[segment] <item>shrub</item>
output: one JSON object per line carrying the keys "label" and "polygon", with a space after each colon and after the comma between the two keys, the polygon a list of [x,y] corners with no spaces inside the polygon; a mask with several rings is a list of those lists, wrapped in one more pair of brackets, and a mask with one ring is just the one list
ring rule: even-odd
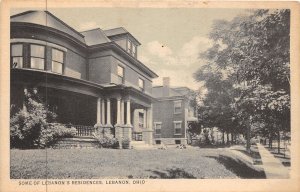
{"label": "shrub", "polygon": [[93,135],[94,137],[98,142],[98,146],[101,148],[118,148],[119,144],[117,139],[115,138],[114,137],[111,133],[104,132],[104,133],[95,132]]}
{"label": "shrub", "polygon": [[122,148],[125,149],[129,149],[130,144],[130,140],[127,138],[123,138],[122,141]]}
{"label": "shrub", "polygon": [[28,93],[25,99],[25,103],[26,109],[19,110],[16,114],[11,116],[10,123],[10,142],[12,148],[43,148],[49,146],[59,138],[64,137],[73,137],[76,133],[76,128],[67,128],[63,125],[58,123],[49,123],[56,118],[56,114],[48,111],[44,104],[40,102],[40,98],[36,94],[32,94]]}

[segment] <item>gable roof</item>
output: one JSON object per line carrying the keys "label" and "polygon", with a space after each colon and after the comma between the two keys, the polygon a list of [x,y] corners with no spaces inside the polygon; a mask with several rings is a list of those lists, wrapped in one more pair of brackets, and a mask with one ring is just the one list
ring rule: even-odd
{"label": "gable roof", "polygon": [[25,12],[11,16],[11,22],[18,22],[31,23],[45,26],[50,27],[68,34],[75,38],[84,43],[84,36],[55,16],[49,12],[47,11],[27,11]]}
{"label": "gable roof", "polygon": [[101,28],[95,28],[97,29],[93,29],[86,31],[81,32],[81,33],[84,37],[85,42],[88,46],[100,44],[110,42],[112,41],[107,37],[106,36],[103,31],[103,30],[99,29]]}

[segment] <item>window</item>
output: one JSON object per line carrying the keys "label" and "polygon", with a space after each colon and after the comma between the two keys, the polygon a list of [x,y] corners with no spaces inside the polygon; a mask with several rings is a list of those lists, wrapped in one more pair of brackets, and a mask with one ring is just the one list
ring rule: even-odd
{"label": "window", "polygon": [[122,66],[118,65],[117,70],[118,80],[120,84],[123,84],[124,82],[124,68]]}
{"label": "window", "polygon": [[31,61],[31,68],[44,70],[45,68],[45,48],[44,46],[36,45],[30,45],[30,52],[31,58],[30,63]]}
{"label": "window", "polygon": [[15,68],[22,68],[23,66],[23,45],[21,44],[15,44],[13,45],[12,46],[12,50],[11,48],[12,54],[11,52],[12,60],[12,65],[13,63],[12,67]]}
{"label": "window", "polygon": [[175,140],[175,144],[181,144],[181,140]]}
{"label": "window", "polygon": [[140,78],[138,80],[139,87],[141,91],[144,91],[144,86],[145,88],[144,81],[144,80]]}
{"label": "window", "polygon": [[182,101],[180,100],[178,101],[174,101],[174,114],[178,114],[182,112]]}
{"label": "window", "polygon": [[139,112],[139,127],[142,128],[144,127],[144,113]]}
{"label": "window", "polygon": [[156,135],[160,135],[161,134],[161,130],[162,124],[161,122],[156,122],[154,123],[155,129],[155,133]]}
{"label": "window", "polygon": [[52,49],[52,72],[53,72],[57,73],[62,74],[63,68],[63,54],[65,54],[61,51],[56,49]]}
{"label": "window", "polygon": [[156,142],[155,140],[156,144],[160,145],[161,144],[161,140],[156,140]]}
{"label": "window", "polygon": [[137,49],[136,45],[132,44],[132,54],[135,58],[136,57]]}
{"label": "window", "polygon": [[132,54],[132,43],[128,38],[127,48],[128,52]]}
{"label": "window", "polygon": [[182,123],[181,121],[174,121],[174,127],[175,135],[181,135]]}

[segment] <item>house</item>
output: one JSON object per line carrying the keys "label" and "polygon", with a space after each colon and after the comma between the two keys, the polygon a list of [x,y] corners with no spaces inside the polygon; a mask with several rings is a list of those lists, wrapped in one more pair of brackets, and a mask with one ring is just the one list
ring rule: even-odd
{"label": "house", "polygon": [[197,112],[194,105],[192,105],[191,97],[191,90],[186,87],[180,87],[174,88],[170,86],[170,77],[163,77],[163,86],[153,87],[153,95],[156,99],[153,103],[154,138],[155,144],[163,144],[167,145],[172,144],[187,144],[187,132],[189,124],[197,121]]}
{"label": "house", "polygon": [[49,12],[45,11],[27,11],[11,17],[11,103],[19,108],[23,107],[24,92],[34,88],[46,100],[48,107],[58,115],[58,122],[65,124],[72,124],[78,131],[78,136],[91,136],[93,129],[109,129],[116,138],[125,138],[142,141],[151,144],[153,140],[152,115],[153,111],[152,80],[158,75],[138,60],[138,49],[141,44],[132,34],[122,27],[118,28],[105,30],[98,28],[80,32],[74,29]]}

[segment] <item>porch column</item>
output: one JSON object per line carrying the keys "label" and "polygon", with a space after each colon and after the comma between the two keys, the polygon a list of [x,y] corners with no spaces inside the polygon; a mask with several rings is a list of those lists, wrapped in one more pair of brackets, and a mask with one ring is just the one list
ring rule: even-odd
{"label": "porch column", "polygon": [[105,122],[105,103],[103,98],[101,101],[101,122],[104,126]]}
{"label": "porch column", "polygon": [[131,123],[131,105],[130,100],[127,100],[126,104],[127,102],[126,107],[127,105],[127,109],[126,116],[127,114],[126,118],[127,116],[126,125],[128,126],[132,126]]}
{"label": "porch column", "polygon": [[107,102],[107,115],[106,124],[109,126],[111,126],[111,113],[110,104],[110,100],[108,97]]}
{"label": "porch column", "polygon": [[146,125],[146,129],[143,130],[143,139],[147,144],[152,145],[153,143],[153,134],[152,125],[153,121],[152,116],[152,103],[146,110],[146,119],[147,117]]}
{"label": "porch column", "polygon": [[125,124],[124,121],[124,100],[121,100],[121,124],[124,125]]}
{"label": "porch column", "polygon": [[117,123],[115,124],[120,125],[121,123],[121,99],[119,98],[117,98]]}
{"label": "porch column", "polygon": [[101,98],[98,98],[97,101],[97,126],[101,126]]}

